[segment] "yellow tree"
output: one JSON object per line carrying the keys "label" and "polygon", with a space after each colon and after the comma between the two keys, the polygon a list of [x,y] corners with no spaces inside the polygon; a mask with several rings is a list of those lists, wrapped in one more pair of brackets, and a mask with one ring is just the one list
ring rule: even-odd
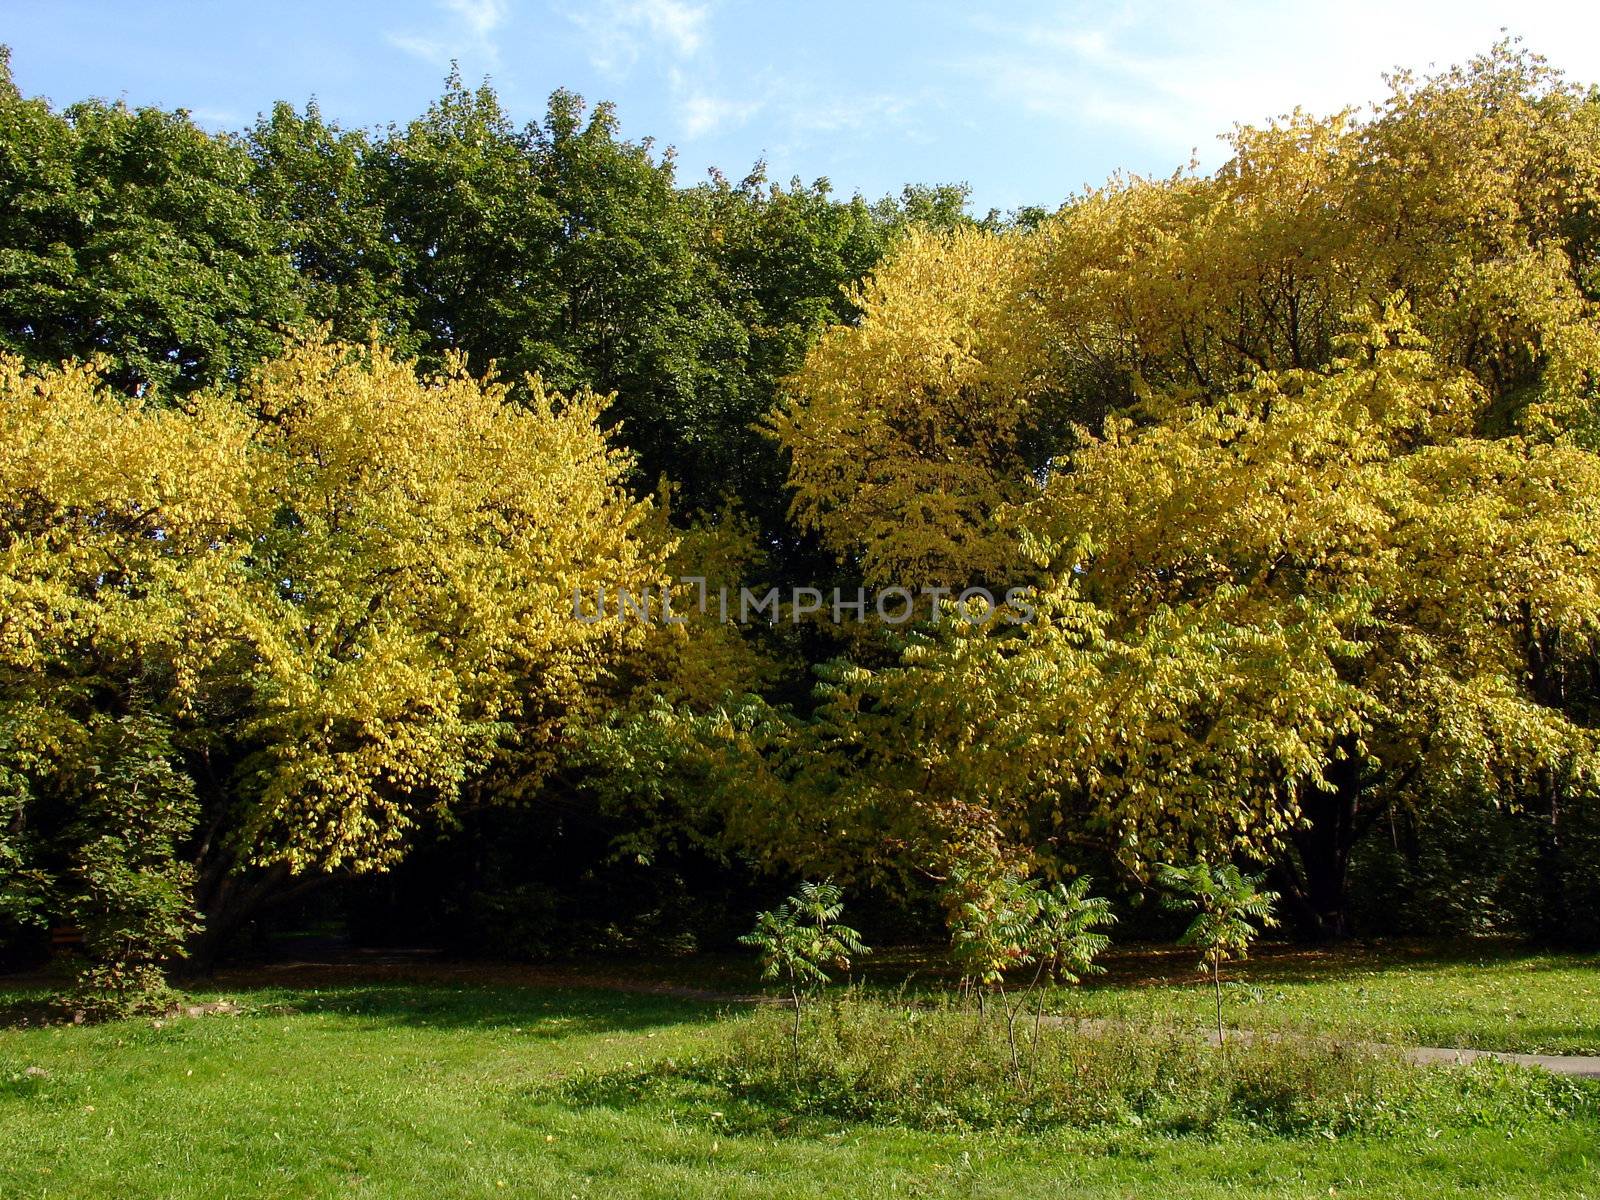
{"label": "yellow tree", "polygon": [[[1248,389],[1220,399],[1176,402],[1144,428],[1117,420],[1073,454],[1073,469],[1054,478],[1029,521],[1049,539],[1071,540],[1070,569],[1079,594],[1111,615],[1109,630],[1120,637],[1176,615],[1209,611],[1215,628],[1268,638],[1322,613],[1335,636],[1268,691],[1213,703],[1215,713],[1245,702],[1262,716],[1261,745],[1279,746],[1293,732],[1302,739],[1298,771],[1279,763],[1277,790],[1305,871],[1296,897],[1330,933],[1343,932],[1344,872],[1355,837],[1390,802],[1471,786],[1516,801],[1541,777],[1577,785],[1594,770],[1595,733],[1578,706],[1559,702],[1537,676],[1582,668],[1600,632],[1600,458],[1568,437],[1478,436],[1490,397],[1471,374],[1439,364],[1401,306],[1366,316],[1326,371],[1263,373]],[[1307,694],[1308,669],[1338,683],[1330,710],[1307,730],[1286,715]]]}
{"label": "yellow tree", "polygon": [[1019,519],[1048,560],[1033,619],[1016,626],[951,624],[916,637],[895,666],[836,668],[810,731],[817,746],[802,775],[818,827],[881,833],[879,850],[940,876],[954,869],[1050,868],[1090,851],[1112,854],[1136,878],[1164,860],[1268,858],[1288,844],[1299,851],[1292,884],[1302,917],[1332,934],[1343,932],[1344,872],[1355,837],[1385,807],[1472,787],[1517,803],[1539,784],[1581,791],[1597,782],[1599,733],[1581,702],[1563,702],[1555,681],[1582,677],[1600,638],[1600,456],[1566,439],[1473,436],[1487,396],[1469,373],[1438,364],[1399,306],[1367,316],[1326,371],[1268,373],[1232,396],[1149,405],[1161,418],[1142,426],[1115,419],[1100,438],[1089,437]]}
{"label": "yellow tree", "polygon": [[[548,395],[535,378],[515,397],[504,384],[471,377],[459,362],[432,378],[381,349],[310,342],[263,366],[241,397],[254,416],[251,550],[233,616],[242,685],[236,810],[221,821],[229,846],[208,877],[207,908],[217,915],[288,875],[382,869],[399,859],[419,822],[445,820],[463,797],[529,797],[562,754],[573,730],[602,710],[608,677],[644,640],[642,627],[615,620],[584,622],[574,616],[574,596],[598,588],[659,589],[667,545],[646,535],[649,509],[622,489],[627,462],[597,423],[603,397]],[[240,860],[267,869],[241,896]]]}
{"label": "yellow tree", "polygon": [[64,923],[79,926],[88,955],[80,1001],[122,1011],[162,1002],[160,968],[193,930],[193,870],[184,857],[197,817],[196,796],[173,743],[173,731],[199,677],[216,661],[218,599],[235,585],[250,506],[249,423],[225,403],[201,396],[183,413],[109,395],[91,366],[32,372],[8,356],[0,359],[0,805],[0,923]]}
{"label": "yellow tree", "polygon": [[89,367],[29,375],[14,361],[4,364],[4,559],[0,561],[7,778],[82,806],[68,763],[97,722],[153,708],[198,799],[201,823],[191,846],[200,903],[217,935],[293,881],[391,866],[423,822],[445,823],[463,800],[531,795],[577,728],[602,708],[613,671],[644,644],[640,626],[574,619],[576,591],[660,586],[668,545],[648,529],[649,510],[621,487],[627,464],[596,423],[602,398],[548,396],[534,379],[521,394],[453,368],[427,379],[383,350],[311,341],[262,366],[237,397],[201,395],[180,411],[127,401],[106,391]]}
{"label": "yellow tree", "polygon": [[1234,130],[1231,159],[1214,175],[1118,179],[1073,200],[1031,234],[911,238],[883,263],[859,296],[860,321],[829,332],[791,381],[772,429],[790,457],[794,515],[873,582],[973,585],[1018,570],[1016,536],[1001,527],[997,510],[1026,498],[1037,477],[1064,464],[1073,421],[1095,429],[1108,415],[1133,409],[1148,392],[1226,395],[1262,371],[1328,366],[1347,314],[1400,292],[1440,361],[1472,372],[1490,393],[1485,416],[1501,432],[1542,415],[1553,427],[1600,429],[1586,373],[1597,353],[1591,301],[1600,293],[1600,106],[1531,57],[1503,44],[1470,64],[1421,81],[1399,75],[1391,96],[1363,121],[1350,111],[1322,119],[1299,113],[1269,126]]}
{"label": "yellow tree", "polygon": [[[777,431],[793,457],[797,514],[882,581],[937,565],[962,582],[1038,582],[1039,621],[915,640],[897,667],[841,667],[821,719],[828,769],[820,785],[841,818],[876,813],[890,851],[927,864],[941,844],[1001,858],[1061,855],[1075,838],[1096,842],[1138,873],[1159,857],[1298,849],[1289,898],[1309,921],[1340,930],[1344,863],[1362,824],[1388,805],[1477,788],[1516,803],[1532,790],[1576,796],[1592,763],[1593,704],[1581,685],[1593,656],[1593,480],[1600,336],[1594,305],[1600,108],[1531,58],[1503,46],[1465,68],[1419,82],[1404,76],[1369,119],[1304,117],[1234,134],[1235,157],[1212,178],[1124,179],[1075,200],[1035,232],[1007,239],[1003,285],[985,279],[948,243],[926,242],[884,265],[860,325],[833,335],[797,375]],[[929,409],[966,416],[961,437],[919,443],[880,435],[902,409]],[[910,365],[968,362],[966,378],[924,387]],[[919,355],[922,345],[973,347],[966,356]],[[929,505],[947,517],[932,537]]]}
{"label": "yellow tree", "polygon": [[802,526],[816,530],[830,549],[855,561],[867,582],[951,586],[1002,575],[1014,559],[1013,540],[990,524],[998,507],[1026,496],[1023,444],[1030,401],[1040,384],[1027,284],[1025,244],[1018,237],[964,229],[947,235],[912,232],[851,301],[863,314],[858,324],[831,329],[814,349],[772,420],[772,432],[789,456],[793,515]]}

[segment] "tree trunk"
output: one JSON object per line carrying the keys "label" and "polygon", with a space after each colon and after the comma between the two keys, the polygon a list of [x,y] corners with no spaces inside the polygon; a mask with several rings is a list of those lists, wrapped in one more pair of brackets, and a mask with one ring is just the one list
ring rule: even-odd
{"label": "tree trunk", "polygon": [[1331,764],[1325,773],[1331,788],[1309,792],[1302,802],[1302,812],[1308,824],[1292,835],[1299,871],[1293,863],[1281,864],[1277,873],[1290,915],[1304,937],[1322,941],[1339,940],[1349,936],[1348,897],[1348,871],[1352,849],[1366,823],[1361,820],[1362,767],[1352,746],[1344,747],[1347,757]]}
{"label": "tree trunk", "polygon": [[[1535,921],[1540,940],[1559,945],[1570,935],[1572,916],[1566,893],[1565,878],[1569,866],[1563,844],[1562,791],[1554,764],[1546,763],[1536,773],[1537,794],[1533,810],[1540,823],[1537,846],[1538,893]],[[1561,657],[1560,630],[1539,627],[1527,602],[1521,606],[1531,691],[1539,703],[1562,712],[1568,709],[1567,680]]]}
{"label": "tree trunk", "polygon": [[1568,907],[1565,883],[1567,868],[1562,840],[1560,793],[1552,770],[1546,766],[1538,772],[1539,811],[1539,831],[1537,853],[1539,892],[1536,920],[1540,940],[1553,945],[1564,945],[1570,932],[1571,916]]}
{"label": "tree trunk", "polygon": [[1226,1052],[1227,1045],[1223,1020],[1222,997],[1220,986],[1220,960],[1213,959],[1212,966],[1218,1039],[1219,1048]]}
{"label": "tree trunk", "polygon": [[231,940],[252,921],[273,910],[327,886],[336,877],[322,872],[294,877],[284,864],[246,874],[218,873],[203,881],[211,884],[197,888],[196,902],[203,919],[202,928],[190,941],[186,960],[179,969],[186,973],[204,975],[213,970]]}

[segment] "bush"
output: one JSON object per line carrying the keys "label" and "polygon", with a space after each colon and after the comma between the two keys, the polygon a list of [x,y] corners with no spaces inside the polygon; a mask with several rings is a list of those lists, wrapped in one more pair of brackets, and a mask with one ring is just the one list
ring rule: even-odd
{"label": "bush", "polygon": [[1401,812],[1392,827],[1383,826],[1356,845],[1351,862],[1352,917],[1357,928],[1369,935],[1464,935],[1506,933],[1530,935],[1554,944],[1587,948],[1600,947],[1600,911],[1592,901],[1600,891],[1600,799],[1580,794],[1563,801],[1558,837],[1552,837],[1549,816],[1506,805],[1493,796],[1464,797],[1457,803]]}
{"label": "bush", "polygon": [[121,1016],[168,1010],[176,1000],[163,972],[166,964],[184,953],[185,940],[198,926],[191,903],[193,869],[178,857],[176,845],[193,830],[198,807],[190,777],[175,769],[169,731],[163,722],[147,713],[137,713],[116,721],[99,721],[94,732],[94,769],[78,795],[79,819],[72,831],[78,844],[72,854],[71,891],[67,910],[81,928],[86,959],[63,1005],[90,1016]]}

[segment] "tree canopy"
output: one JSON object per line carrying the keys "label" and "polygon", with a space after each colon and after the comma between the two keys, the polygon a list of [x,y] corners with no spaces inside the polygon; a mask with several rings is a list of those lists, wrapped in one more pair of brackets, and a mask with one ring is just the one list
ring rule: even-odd
{"label": "tree canopy", "polygon": [[[824,722],[854,768],[839,794],[976,826],[975,843],[1058,862],[1086,838],[1138,873],[1168,855],[1276,857],[1305,916],[1342,932],[1348,854],[1375,815],[1483,793],[1548,816],[1595,791],[1597,382],[1600,364],[1590,217],[1600,190],[1600,105],[1505,47],[1465,68],[1419,82],[1404,76],[1370,120],[1303,117],[1235,134],[1235,158],[1213,177],[1117,181],[1028,230],[906,240],[876,273],[858,324],[830,332],[795,377],[773,430],[793,459],[794,514],[871,580],[1036,583],[1040,621],[917,638],[892,665],[850,667]],[[936,823],[915,852],[956,842]]]}
{"label": "tree canopy", "polygon": [[[149,994],[165,960],[325,881],[416,869],[420,893],[460,895],[455,929],[507,920],[519,945],[551,945],[559,885],[603,895],[608,871],[650,872],[649,919],[765,870],[832,878],[919,913],[990,913],[1091,872],[1127,898],[1174,864],[1217,877],[1264,869],[1299,930],[1339,936],[1399,896],[1495,895],[1496,923],[1573,932],[1593,908],[1600,799],[1600,101],[1509,43],[1436,76],[1399,75],[1376,107],[1237,128],[1219,171],[1113,179],[1050,210],[970,216],[963,187],[918,185],[879,201],[765,173],[684,184],[671,149],[623,137],[615,110],[557,90],[539,120],[517,125],[493,89],[451,77],[421,117],[370,132],[280,103],[239,136],[204,132],[185,113],[85,102],[59,110],[0,81],[0,924],[81,928],[97,990]],[[728,618],[727,594],[795,586],[913,594],[912,620],[845,623],[790,603],[769,623]],[[617,617],[622,592],[653,597],[655,620]],[[996,597],[979,620],[951,603],[972,587]],[[1474,826],[1493,827],[1507,861],[1489,862]]]}

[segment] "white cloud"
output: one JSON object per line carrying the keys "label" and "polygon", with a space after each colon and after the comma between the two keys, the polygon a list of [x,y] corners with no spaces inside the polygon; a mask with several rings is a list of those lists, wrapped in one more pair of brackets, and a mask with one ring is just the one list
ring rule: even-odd
{"label": "white cloud", "polygon": [[826,82],[789,72],[758,68],[750,71],[748,63],[720,62],[713,50],[709,28],[714,0],[593,0],[567,13],[582,34],[592,65],[617,80],[646,65],[664,77],[679,133],[686,139],[709,138],[747,126],[759,116],[780,150],[827,135],[878,130],[889,124],[903,125],[912,101],[885,94],[851,95]]}
{"label": "white cloud", "polygon": [[594,0],[568,12],[571,19],[586,34],[591,61],[600,70],[615,77],[626,74],[648,52],[658,52],[675,61],[694,58],[704,46],[710,6],[680,0]]}
{"label": "white cloud", "polygon": [[786,115],[788,125],[796,133],[835,133],[858,130],[871,130],[901,124],[916,101],[912,97],[884,93],[833,98],[796,97],[788,107]]}
{"label": "white cloud", "polygon": [[439,0],[438,6],[443,16],[443,28],[426,33],[390,31],[384,38],[391,46],[438,67],[446,66],[450,61],[468,57],[476,57],[491,65],[499,63],[498,46],[494,35],[509,15],[509,0]]}
{"label": "white cloud", "polygon": [[508,11],[506,0],[444,0],[444,6],[461,17],[474,35],[479,38],[486,38],[505,21]]}
{"label": "white cloud", "polygon": [[385,39],[391,46],[437,67],[446,66],[455,55],[454,46],[440,39],[418,35],[390,32],[385,35]]}
{"label": "white cloud", "polygon": [[568,11],[570,18],[583,34],[591,62],[600,72],[619,79],[632,71],[642,60],[664,74],[679,127],[688,139],[709,136],[743,126],[766,106],[763,97],[742,97],[720,93],[715,86],[716,65],[707,53],[710,4],[676,0],[591,0],[584,7]]}
{"label": "white cloud", "polygon": [[678,101],[679,116],[685,135],[692,138],[718,133],[747,124],[764,107],[761,100],[742,101],[701,93],[689,93]]}
{"label": "white cloud", "polygon": [[668,72],[668,82],[680,128],[687,139],[727,132],[745,125],[760,114],[765,131],[774,139],[767,149],[780,154],[825,138],[836,143],[847,136],[854,139],[892,129],[901,140],[927,140],[916,126],[916,108],[927,96],[886,93],[842,93],[805,76],[768,73],[746,81],[739,94],[719,94],[686,71],[673,66]]}
{"label": "white cloud", "polygon": [[629,10],[651,30],[656,37],[670,43],[682,57],[692,55],[699,50],[704,40],[704,29],[708,12],[704,5],[690,5],[677,0],[646,0],[628,6]]}
{"label": "white cloud", "polygon": [[1460,0],[1447,4],[1398,4],[1388,0],[1348,0],[1342,5],[1299,6],[1256,0],[1244,3],[1200,2],[1180,6],[1138,0],[1110,9],[1065,3],[1048,18],[1023,24],[978,18],[973,25],[989,45],[961,64],[996,94],[1028,115],[1092,130],[1121,132],[1147,149],[1169,156],[1174,167],[1195,148],[1208,163],[1220,157],[1216,138],[1237,122],[1256,123],[1300,107],[1324,113],[1378,99],[1387,93],[1382,76],[1397,67],[1425,70],[1464,60],[1489,48],[1507,26],[1526,37],[1527,45],[1583,78],[1600,76],[1600,6],[1584,12],[1559,0],[1524,0],[1512,14],[1494,0]]}

